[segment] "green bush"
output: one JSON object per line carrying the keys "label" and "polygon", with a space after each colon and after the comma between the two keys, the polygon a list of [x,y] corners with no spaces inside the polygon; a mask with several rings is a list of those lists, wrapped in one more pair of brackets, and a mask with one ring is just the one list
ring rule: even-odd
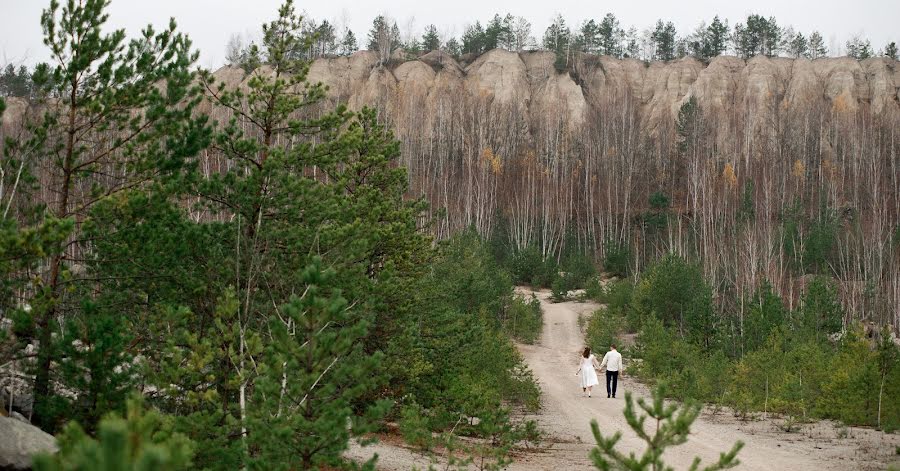
{"label": "green bush", "polygon": [[632,307],[641,318],[654,314],[667,326],[676,329],[680,336],[708,349],[712,348],[717,335],[717,325],[712,306],[712,290],[706,282],[699,266],[689,263],[679,255],[669,254],[648,269],[634,290]]}
{"label": "green bush", "polygon": [[508,307],[506,316],[503,322],[504,331],[518,341],[528,344],[533,344],[539,338],[543,325],[543,318],[539,300],[532,295],[531,299],[527,299],[517,296],[513,296]]}
{"label": "green bush", "polygon": [[597,352],[602,352],[608,350],[611,345],[616,345],[621,346],[620,336],[624,330],[625,324],[625,318],[610,308],[601,308],[594,312],[591,316],[588,322],[585,336],[587,345]]}
{"label": "green bush", "polygon": [[432,446],[432,437],[427,418],[423,414],[422,409],[416,404],[410,404],[402,408],[399,423],[399,430],[405,442],[427,452]]}
{"label": "green bush", "polygon": [[626,243],[622,243],[608,239],[604,244],[604,250],[603,267],[606,272],[613,276],[624,277],[628,276],[632,258],[630,246]]}

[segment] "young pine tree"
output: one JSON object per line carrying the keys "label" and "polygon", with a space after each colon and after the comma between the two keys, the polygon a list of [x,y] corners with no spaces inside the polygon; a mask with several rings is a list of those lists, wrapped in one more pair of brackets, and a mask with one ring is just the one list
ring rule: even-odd
{"label": "young pine tree", "polygon": [[128,402],[126,416],[109,415],[100,422],[96,439],[88,436],[76,422],[70,423],[58,438],[60,450],[55,455],[41,454],[34,458],[33,469],[37,471],[172,471],[192,469],[193,444],[183,436],[172,432],[171,419],[152,410],[145,410],[141,398],[136,396]]}
{"label": "young pine tree", "polygon": [[321,259],[315,259],[302,271],[300,291],[302,295],[291,299],[270,322],[274,336],[269,359],[256,386],[265,399],[254,408],[254,430],[252,441],[260,453],[253,466],[259,469],[292,469],[295,464],[301,469],[312,470],[341,465],[343,452],[347,449],[350,436],[366,432],[371,419],[380,417],[391,405],[383,400],[371,404],[360,413],[354,412],[353,403],[378,384],[377,373],[381,355],[364,353],[362,340],[368,331],[369,319],[340,295],[342,291],[333,288],[335,274],[333,270],[323,269]]}
{"label": "young pine tree", "polygon": [[43,151],[50,183],[46,193],[52,195],[46,203],[49,218],[75,220],[68,250],[48,253],[41,274],[40,291],[33,310],[33,335],[38,347],[34,385],[35,423],[48,430],[56,426],[55,413],[50,406],[53,398],[54,363],[60,359],[55,336],[60,321],[91,323],[77,298],[87,295],[89,280],[72,270],[72,254],[91,256],[91,250],[82,233],[82,223],[96,203],[125,191],[178,176],[187,159],[207,145],[204,118],[192,118],[193,109],[199,99],[199,90],[194,84],[191,68],[197,57],[188,38],[177,31],[173,20],[162,32],[149,26],[128,42],[124,30],[110,30],[106,25],[108,0],[66,1],[61,9],[59,1],[53,0],[41,16],[45,42],[55,63],[39,66],[34,75],[35,90],[43,116],[35,132],[46,135]]}
{"label": "young pine tree", "polygon": [[[612,470],[633,471],[657,471],[672,470],[663,462],[663,455],[666,449],[683,444],[687,441],[691,426],[700,413],[701,406],[695,403],[666,405],[664,387],[660,386],[653,391],[652,402],[648,404],[642,397],[636,401],[645,414],[637,414],[631,393],[626,392],[626,404],[624,415],[629,426],[647,445],[643,455],[626,454],[616,450],[615,446],[621,438],[621,432],[617,431],[612,437],[604,437],[596,421],[591,420],[591,428],[598,446],[591,450],[590,456],[596,468],[606,471]],[[703,471],[715,471],[733,468],[740,463],[736,457],[743,445],[739,440],[729,452],[720,454],[719,460],[713,464],[702,468]],[[644,426],[649,417],[651,421],[651,430],[656,430],[652,435],[648,434]],[[690,469],[692,471],[700,469],[700,458],[696,457]]]}

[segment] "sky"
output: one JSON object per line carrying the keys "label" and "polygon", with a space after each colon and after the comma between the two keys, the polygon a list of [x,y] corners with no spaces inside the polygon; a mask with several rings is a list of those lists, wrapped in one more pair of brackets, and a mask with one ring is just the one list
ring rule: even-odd
{"label": "sky", "polygon": [[[317,20],[328,19],[338,26],[347,25],[354,31],[362,47],[374,16],[384,14],[395,19],[402,32],[420,34],[426,25],[435,24],[443,35],[459,36],[467,25],[477,20],[484,23],[496,13],[524,16],[531,22],[534,36],[539,38],[557,12],[573,27],[590,18],[600,19],[608,12],[615,14],[626,29],[632,25],[642,30],[651,26],[660,18],[674,22],[680,34],[688,34],[702,21],[709,21],[717,13],[732,25],[752,13],[776,17],[780,25],[793,25],[796,30],[807,34],[815,29],[821,32],[829,49],[843,48],[845,41],[855,34],[870,39],[874,50],[879,51],[890,41],[900,42],[900,0],[757,0],[751,3],[720,0],[653,0],[612,2],[597,0],[455,0],[436,2],[432,0],[296,0],[297,9]],[[181,30],[188,33],[201,53],[199,65],[210,69],[223,64],[226,44],[234,33],[258,38],[261,24],[274,17],[281,0],[112,0],[108,24],[134,35],[149,23],[163,27],[174,16]],[[43,43],[39,19],[50,0],[0,0],[0,65],[11,63],[31,65],[48,60],[49,56]]]}

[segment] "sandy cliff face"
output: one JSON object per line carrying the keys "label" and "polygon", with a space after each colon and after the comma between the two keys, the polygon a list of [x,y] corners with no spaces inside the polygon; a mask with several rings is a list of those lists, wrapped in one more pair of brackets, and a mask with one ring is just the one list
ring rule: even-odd
{"label": "sandy cliff face", "polygon": [[[897,109],[900,98],[900,63],[886,58],[872,58],[861,62],[848,58],[830,58],[814,60],[757,57],[748,61],[726,56],[714,58],[708,65],[689,57],[670,62],[645,64],[637,60],[584,56],[577,60],[570,73],[558,73],[553,66],[554,58],[550,52],[517,53],[500,50],[488,51],[463,69],[453,58],[438,52],[392,67],[378,67],[374,53],[363,51],[348,57],[318,60],[311,66],[309,80],[328,84],[330,96],[355,108],[368,104],[386,105],[390,108],[405,95],[428,96],[428,103],[439,101],[440,95],[450,93],[450,99],[479,98],[515,108],[533,119],[564,109],[573,125],[582,124],[589,110],[601,108],[612,96],[630,96],[641,110],[641,128],[647,130],[654,129],[661,121],[674,119],[681,104],[694,95],[705,110],[732,111],[739,107],[757,120],[765,121],[774,110],[820,103],[852,112],[868,105],[875,114]],[[224,69],[215,74],[230,77],[231,73]]]}
{"label": "sandy cliff face", "polygon": [[[555,113],[565,113],[571,126],[581,126],[592,111],[604,111],[614,97],[632,99],[640,111],[642,132],[652,132],[663,121],[675,119],[680,105],[693,95],[706,111],[746,113],[753,122],[766,122],[775,110],[797,108],[818,104],[848,112],[855,112],[867,106],[876,114],[900,110],[900,62],[880,57],[858,61],[848,58],[826,58],[816,60],[756,57],[748,61],[728,56],[719,56],[706,65],[690,57],[664,63],[644,63],[637,60],[584,55],[576,60],[567,74],[555,71],[553,54],[545,51],[518,53],[493,49],[464,67],[445,53],[433,52],[420,58],[389,67],[379,66],[375,52],[361,51],[350,56],[317,60],[310,66],[309,81],[327,84],[329,98],[357,109],[369,104],[393,111],[401,109],[400,102],[415,101],[417,106],[431,106],[444,100],[456,101],[468,98],[510,107],[536,121]],[[213,73],[215,80],[228,86],[245,85],[249,78],[241,69],[224,67]],[[15,99],[9,99],[10,106],[3,120],[5,126],[18,122],[24,107]],[[265,67],[253,73],[267,73]]]}

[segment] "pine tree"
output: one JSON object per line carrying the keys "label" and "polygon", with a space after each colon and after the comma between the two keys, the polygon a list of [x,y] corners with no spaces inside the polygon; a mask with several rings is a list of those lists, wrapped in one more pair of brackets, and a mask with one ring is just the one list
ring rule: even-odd
{"label": "pine tree", "polygon": [[582,52],[594,54],[599,54],[601,50],[601,41],[599,35],[599,28],[596,22],[592,18],[581,25],[577,39],[577,41],[579,48]]}
{"label": "pine tree", "polygon": [[358,46],[357,41],[355,35],[351,29],[345,28],[344,33],[340,42],[340,51],[341,55],[348,56],[352,54],[358,50]]}
{"label": "pine tree", "polygon": [[459,42],[456,38],[450,38],[445,45],[446,52],[452,56],[457,57],[462,54],[462,47]]}
{"label": "pine tree", "polygon": [[883,53],[884,56],[892,59],[897,60],[898,58],[898,48],[896,42],[892,41],[885,46]]}
{"label": "pine tree", "polygon": [[[633,471],[651,471],[673,469],[665,464],[662,456],[667,449],[686,443],[690,432],[690,427],[699,415],[701,408],[700,404],[690,403],[682,405],[674,404],[665,405],[665,388],[661,385],[653,391],[651,403],[647,403],[642,397],[637,400],[637,404],[644,413],[639,415],[635,409],[635,403],[630,392],[626,392],[626,404],[624,415],[629,427],[648,445],[642,455],[637,456],[633,453],[627,455],[615,449],[616,445],[623,435],[618,431],[610,437],[604,437],[596,421],[591,420],[591,427],[597,446],[591,450],[590,456],[596,468],[606,471],[612,470]],[[743,447],[743,443],[738,441],[728,453],[720,453],[720,458],[716,463],[703,467],[703,471],[714,471],[734,468],[740,463],[736,456]],[[648,434],[645,425],[648,417],[651,421],[650,429],[655,431],[652,435]],[[700,461],[699,457],[694,460],[691,470],[699,469]]]}
{"label": "pine tree", "polygon": [[821,342],[827,341],[830,335],[840,332],[843,326],[844,313],[838,297],[836,287],[826,278],[822,276],[815,276],[807,288],[801,299],[801,306],[799,316],[801,332]]}
{"label": "pine tree", "polygon": [[776,56],[780,50],[781,40],[781,31],[774,17],[765,18],[761,15],[752,14],[747,17],[746,25],[739,23],[734,27],[734,46],[738,55],[747,60],[757,55],[764,55],[770,57]]}
{"label": "pine tree", "polygon": [[423,51],[435,51],[441,49],[441,42],[436,26],[432,24],[426,26],[421,42],[421,44]]}
{"label": "pine tree", "polygon": [[704,57],[708,59],[721,55],[727,50],[729,39],[729,28],[727,20],[723,22],[717,14],[707,28],[703,40],[702,52]]}
{"label": "pine tree", "polygon": [[622,57],[623,53],[623,44],[625,33],[620,26],[619,22],[612,13],[608,13],[600,23],[598,28],[599,42],[599,49],[601,54],[616,57]]}
{"label": "pine tree", "polygon": [[668,61],[675,59],[676,55],[676,31],[673,22],[664,23],[662,20],[658,20],[654,30],[651,35],[655,50],[654,58],[657,60]]}
{"label": "pine tree", "polygon": [[0,97],[15,97],[30,98],[32,95],[32,83],[31,72],[23,65],[19,66],[18,69],[9,63],[0,74]]}
{"label": "pine tree", "polygon": [[484,32],[484,43],[483,45],[484,51],[489,51],[501,47],[502,43],[507,42],[511,32],[507,27],[507,22],[497,14],[496,14],[487,25]]}
{"label": "pine tree", "polygon": [[479,21],[476,21],[474,25],[468,25],[461,38],[461,53],[466,54],[472,53],[478,55],[486,51],[486,36],[483,28]]}
{"label": "pine tree", "polygon": [[[41,66],[35,76],[36,93],[42,97],[53,97],[41,103],[46,115],[40,132],[46,135],[47,170],[52,175],[54,200],[47,202],[51,218],[76,220],[72,235],[75,240],[83,240],[81,225],[97,202],[144,184],[151,179],[159,181],[179,175],[188,159],[207,145],[204,119],[190,117],[200,96],[190,69],[197,57],[187,37],[177,32],[174,20],[159,33],[149,26],[136,38],[126,43],[124,30],[106,31],[108,0],[69,1],[61,11],[59,2],[53,0],[41,19],[46,43],[56,61],[52,66]],[[60,319],[83,316],[78,298],[89,294],[70,270],[70,262],[63,252],[48,254],[38,303],[40,308],[33,311],[33,331],[39,347],[35,369],[35,423],[50,431],[56,427],[56,413],[52,407],[54,370],[50,367],[60,356],[54,337]],[[81,191],[84,187],[94,187],[91,192]]]}
{"label": "pine tree", "polygon": [[806,57],[809,53],[809,48],[807,39],[803,35],[802,33],[798,33],[789,40],[787,48],[786,48],[789,55],[795,58]]}
{"label": "pine tree", "polygon": [[383,401],[370,406],[365,414],[354,414],[353,403],[378,384],[376,373],[381,355],[369,355],[363,352],[361,340],[366,334],[370,320],[341,296],[340,290],[333,288],[335,272],[323,269],[321,259],[315,259],[303,271],[298,292],[303,296],[292,298],[270,322],[273,333],[272,353],[257,387],[267,399],[254,408],[255,421],[253,440],[260,452],[256,467],[263,469],[292,469],[295,463],[302,469],[314,470],[324,466],[339,466],[342,462],[341,454],[347,449],[351,432],[356,435],[368,431],[367,422],[384,413],[390,404]]}
{"label": "pine tree", "polygon": [[172,419],[152,410],[145,410],[141,398],[137,395],[129,401],[125,418],[113,414],[100,421],[96,440],[86,434],[76,422],[70,423],[58,438],[60,450],[55,455],[39,454],[34,459],[33,470],[40,471],[170,471],[194,469],[192,465],[193,444],[182,435],[172,432]]}
{"label": "pine tree", "polygon": [[892,340],[892,331],[888,326],[884,326],[880,333],[880,338],[878,343],[876,356],[877,366],[880,382],[878,397],[877,427],[882,428],[882,422],[883,400],[885,384],[889,376],[900,367],[900,349]]}
{"label": "pine tree", "polygon": [[828,51],[824,44],[824,40],[818,31],[814,31],[809,38],[807,58],[812,59],[816,59],[826,57],[828,53]]}
{"label": "pine tree", "polygon": [[855,36],[846,42],[847,55],[858,60],[863,60],[873,56],[873,52],[870,41],[856,36]]}
{"label": "pine tree", "polygon": [[562,16],[558,14],[544,33],[543,42],[544,48],[554,52],[556,57],[555,66],[558,71],[565,70],[568,66],[573,53],[571,33]]}
{"label": "pine tree", "polygon": [[368,34],[368,42],[367,49],[378,53],[380,61],[383,63],[389,59],[394,50],[400,47],[401,43],[399,29],[394,21],[391,25],[385,16],[379,15],[373,21],[373,25]]}

